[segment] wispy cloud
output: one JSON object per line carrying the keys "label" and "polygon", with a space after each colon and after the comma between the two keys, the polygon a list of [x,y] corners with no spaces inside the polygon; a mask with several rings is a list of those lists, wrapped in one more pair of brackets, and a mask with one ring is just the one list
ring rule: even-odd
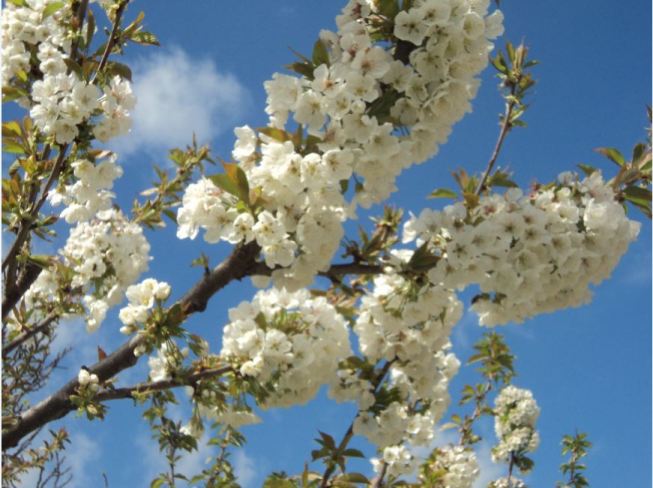
{"label": "wispy cloud", "polygon": [[254,460],[248,456],[244,450],[242,449],[236,451],[233,457],[233,467],[239,484],[244,488],[249,488],[254,486],[254,481],[257,476],[255,468]]}
{"label": "wispy cloud", "polygon": [[131,133],[114,141],[110,147],[123,155],[140,149],[157,156],[175,146],[184,146],[190,142],[194,132],[200,142],[207,142],[229,129],[245,111],[249,103],[249,93],[234,75],[220,71],[211,59],[193,59],[182,48],[175,47],[165,51],[160,51],[151,57],[135,63],[133,88],[137,98],[137,105],[133,112],[133,127]]}
{"label": "wispy cloud", "polygon": [[101,486],[102,482],[101,475],[97,470],[94,464],[101,457],[101,448],[100,444],[84,434],[78,432],[71,435],[71,444],[66,450],[66,463],[70,466],[73,477],[71,488],[82,488],[90,486]]}

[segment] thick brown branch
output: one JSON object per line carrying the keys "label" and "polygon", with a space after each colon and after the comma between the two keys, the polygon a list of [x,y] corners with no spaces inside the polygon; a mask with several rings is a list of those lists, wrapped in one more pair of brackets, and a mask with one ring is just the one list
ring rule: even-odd
{"label": "thick brown branch", "polygon": [[[204,310],[209,300],[214,294],[232,281],[242,279],[250,274],[260,247],[253,242],[244,246],[237,247],[228,258],[201,279],[179,302],[185,315]],[[2,440],[2,450],[14,447],[26,435],[50,422],[63,417],[75,409],[68,397],[74,392],[78,385],[76,376],[56,392],[22,414],[13,426],[3,431]],[[143,337],[135,336],[107,357],[89,368],[90,372],[96,374],[101,382],[108,380],[124,370],[135,365],[138,359],[134,354],[134,349],[143,342]]]}
{"label": "thick brown branch", "polygon": [[182,379],[173,379],[147,383],[143,383],[129,387],[118,388],[102,391],[95,396],[98,401],[105,401],[109,400],[133,398],[135,394],[139,393],[159,391],[184,386],[192,386],[199,380],[220,376],[232,370],[228,365],[224,367],[209,369],[196,373]]}
{"label": "thick brown branch", "polygon": [[4,322],[5,319],[25,293],[39,276],[42,270],[41,266],[31,263],[27,263],[27,264],[13,286],[5,285],[5,295],[2,302],[2,319]]}

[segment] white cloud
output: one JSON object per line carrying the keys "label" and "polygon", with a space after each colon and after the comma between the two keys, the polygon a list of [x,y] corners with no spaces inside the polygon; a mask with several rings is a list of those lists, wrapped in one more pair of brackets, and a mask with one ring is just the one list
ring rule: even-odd
{"label": "white cloud", "polygon": [[158,156],[162,152],[177,146],[183,147],[191,142],[194,132],[199,143],[205,143],[231,128],[249,104],[249,94],[234,75],[219,71],[211,59],[194,59],[181,49],[176,47],[166,51],[160,51],[151,57],[135,63],[133,88],[138,100],[133,113],[133,128],[129,135],[115,140],[110,146],[123,155],[139,149],[145,150]]}
{"label": "white cloud", "polygon": [[90,466],[101,457],[101,448],[100,444],[89,437],[81,433],[73,433],[70,438],[71,442],[65,451],[66,459],[66,464],[70,466],[73,477],[70,488],[82,488],[90,486],[101,486],[102,480],[102,475],[98,471],[96,466]]}
{"label": "white cloud", "polygon": [[248,456],[242,448],[233,454],[233,467],[239,484],[244,488],[253,487],[253,482],[257,475],[254,465],[253,459]]}
{"label": "white cloud", "polygon": [[474,484],[473,488],[486,488],[489,483],[507,474],[507,469],[506,465],[497,464],[491,461],[491,445],[486,441],[481,441],[475,449],[480,470],[480,474]]}

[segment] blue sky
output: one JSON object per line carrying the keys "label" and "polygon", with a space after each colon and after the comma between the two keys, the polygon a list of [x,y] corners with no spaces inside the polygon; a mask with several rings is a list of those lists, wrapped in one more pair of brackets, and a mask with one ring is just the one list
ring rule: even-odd
{"label": "blue sky", "polygon": [[[633,211],[632,215],[643,223],[640,235],[609,280],[595,289],[593,304],[501,328],[517,357],[515,385],[532,389],[542,411],[538,425],[543,441],[534,456],[536,467],[529,479],[531,487],[551,487],[558,478],[560,438],[576,429],[588,432],[594,446],[587,460],[589,481],[594,488],[651,487],[651,226]],[[144,8],[147,27],[161,38],[162,48],[131,48],[126,59],[134,68],[136,89],[140,99],[133,139],[114,142],[126,172],[115,188],[126,209],[133,195],[153,181],[152,162],[164,165],[167,148],[189,142],[193,131],[218,154],[228,158],[235,125],[265,125],[263,81],[294,59],[289,47],[308,54],[320,28],[334,29],[333,20],[344,2],[308,0],[225,2],[169,0],[165,2],[134,2],[128,13],[129,20]],[[592,149],[601,146],[614,146],[628,154],[635,142],[644,138],[645,106],[651,100],[651,4],[643,0],[626,2],[577,0],[569,2],[535,2],[503,0],[507,39],[517,42],[523,39],[541,64],[535,69],[536,85],[526,117],[529,127],[512,132],[498,162],[514,171],[516,180],[525,186],[535,179],[546,181],[584,161],[611,173],[615,168]],[[148,487],[150,476],[165,467],[138,409],[126,401],[113,403],[106,421],[92,423],[72,416],[64,421],[76,442],[69,455],[76,474],[75,486],[101,486],[100,472],[107,472],[111,486]],[[264,412],[265,423],[245,429],[248,445],[233,458],[245,487],[260,486],[264,476],[271,471],[299,472],[309,457],[318,428],[340,438],[354,416],[352,405],[335,405],[321,396],[306,407]],[[450,139],[434,160],[408,171],[400,179],[391,203],[414,212],[433,204],[424,197],[435,187],[452,186],[451,171],[460,167],[479,172],[486,163],[497,135],[497,115],[503,108],[492,72],[487,71],[472,113],[456,126]],[[226,246],[209,246],[201,241],[176,240],[172,227],[149,235],[153,258],[148,275],[173,284],[173,298],[179,296],[198,278],[199,270],[188,265],[203,250],[215,264],[229,251]],[[57,373],[56,386],[78,370],[80,364],[94,362],[96,344],[109,351],[122,341],[114,313],[94,336],[86,336],[80,323],[65,324],[58,342],[76,348],[68,359],[68,370]],[[191,328],[208,336],[214,350],[220,350],[220,333],[228,308],[252,296],[249,283],[235,284],[213,299],[207,311],[190,319]],[[483,331],[468,313],[453,334],[454,350],[462,361],[471,354],[471,346]],[[477,377],[465,367],[452,384],[452,394]],[[201,453],[184,460],[184,469],[201,469],[209,450],[204,448]],[[145,361],[121,379],[126,384],[141,380],[147,373]],[[488,476],[504,473],[488,463],[486,451],[482,461]],[[480,425],[490,442],[494,441],[491,423]]]}

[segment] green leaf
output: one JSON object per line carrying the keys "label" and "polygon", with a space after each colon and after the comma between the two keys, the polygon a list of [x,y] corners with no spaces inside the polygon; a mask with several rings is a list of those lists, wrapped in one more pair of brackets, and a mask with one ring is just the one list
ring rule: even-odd
{"label": "green leaf", "polygon": [[233,195],[238,195],[238,189],[235,183],[225,174],[219,174],[215,175],[207,176],[217,187]]}
{"label": "green leaf", "polygon": [[309,79],[313,79],[313,75],[314,67],[312,63],[299,62],[295,62],[285,66],[286,68],[299,74]]}
{"label": "green leaf", "polygon": [[595,167],[585,164],[581,163],[577,165],[583,172],[586,176],[589,176],[597,170]]}
{"label": "green leaf", "polygon": [[343,474],[337,478],[337,481],[344,481],[354,483],[362,483],[369,484],[370,482],[366,476],[361,473],[356,472],[347,473]]}
{"label": "green leaf", "polygon": [[649,218],[653,217],[652,216],[651,209],[651,199],[652,195],[650,190],[633,185],[628,187],[624,191],[624,195],[625,199],[642,210],[645,215]]}
{"label": "green leaf", "polygon": [[487,186],[494,187],[502,187],[515,188],[519,186],[516,183],[510,179],[510,174],[503,171],[496,171],[489,179],[488,177]]}
{"label": "green leaf", "polygon": [[158,478],[154,480],[153,480],[150,485],[150,488],[158,488],[162,487],[165,481],[163,478]]}
{"label": "green leaf", "polygon": [[59,10],[64,6],[64,2],[58,1],[60,2],[54,2],[50,3],[45,7],[43,11],[42,18],[43,20],[50,16]]}
{"label": "green leaf", "polygon": [[10,140],[6,140],[4,141],[3,142],[2,151],[6,153],[20,154],[24,154],[25,150],[22,145]]}
{"label": "green leaf", "polygon": [[51,263],[52,257],[47,255],[32,255],[27,257],[27,261],[38,266],[43,269],[45,269],[49,267]]}
{"label": "green leaf", "polygon": [[398,0],[379,0],[378,5],[379,13],[391,20],[394,19],[399,12],[399,7]]}
{"label": "green leaf", "polygon": [[429,194],[427,198],[429,199],[442,198],[448,198],[457,199],[458,197],[457,193],[452,190],[445,188],[440,188],[433,191]]}
{"label": "green leaf", "polygon": [[319,431],[319,432],[321,439],[322,440],[318,439],[318,442],[322,443],[324,446],[332,450],[334,450],[336,447],[335,441],[333,437],[321,431]]}
{"label": "green leaf", "polygon": [[329,56],[327,48],[324,42],[320,38],[315,42],[312,54],[312,62],[315,67],[319,66],[323,64],[329,65]]}
{"label": "green leaf", "polygon": [[138,44],[147,45],[160,46],[160,44],[157,37],[152,33],[144,31],[140,31],[135,33],[131,36],[130,40]]}
{"label": "green leaf", "polygon": [[350,457],[365,458],[365,456],[360,450],[352,448],[342,451],[342,455],[346,457]]}
{"label": "green leaf", "polygon": [[605,147],[595,148],[595,151],[603,155],[621,167],[626,163],[623,156],[617,149]]}
{"label": "green leaf", "polygon": [[647,148],[645,144],[641,143],[640,143],[635,146],[633,150],[632,161],[634,163],[638,162],[640,159],[645,153]]}
{"label": "green leaf", "polygon": [[23,97],[27,97],[29,94],[25,90],[18,88],[10,86],[2,86],[2,102],[9,102]]}
{"label": "green leaf", "polygon": [[259,132],[267,136],[280,142],[284,142],[292,139],[291,135],[284,130],[273,127],[261,127],[256,129],[258,133]]}
{"label": "green leaf", "polygon": [[22,130],[18,122],[14,121],[9,121],[11,122],[6,122],[2,124],[2,136],[5,137],[17,136],[21,136]]}
{"label": "green leaf", "polygon": [[114,61],[111,61],[107,63],[105,70],[112,75],[118,75],[132,82],[132,72],[130,68],[125,64]]}
{"label": "green leaf", "polygon": [[416,250],[409,261],[408,266],[411,269],[417,271],[425,271],[430,269],[436,265],[439,261],[439,257],[435,255],[429,250],[428,246],[428,242],[426,242]]}
{"label": "green leaf", "polygon": [[249,186],[246,174],[238,164],[234,163],[223,163],[223,166],[228,177],[234,183],[237,190],[236,196],[247,205],[249,205]]}

